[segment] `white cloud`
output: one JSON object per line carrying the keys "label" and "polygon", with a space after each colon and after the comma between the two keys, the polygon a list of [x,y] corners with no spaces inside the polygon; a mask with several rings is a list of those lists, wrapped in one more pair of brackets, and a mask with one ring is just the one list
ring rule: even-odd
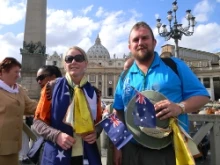
{"label": "white cloud", "polygon": [[[142,14],[141,14],[135,10],[125,11],[121,10],[115,11],[108,11],[102,7],[99,7],[96,12],[96,18],[94,19],[85,15],[85,14],[93,9],[92,5],[80,11],[86,11],[80,15],[74,15],[72,10],[65,10],[47,9],[47,53],[52,55],[55,50],[59,55],[66,51],[68,47],[75,45],[82,47],[86,51],[94,44],[95,40],[94,35],[95,37],[99,34],[103,46],[107,48],[112,58],[115,53],[117,57],[123,57],[124,53],[126,54],[129,52],[128,47],[128,37],[131,27],[138,21],[142,18]],[[220,41],[220,26],[216,23],[208,23],[210,24],[200,25],[196,26],[194,35],[190,37],[183,36],[183,38],[180,42],[180,46],[203,50],[212,52],[219,49]],[[0,34],[0,48],[1,52],[5,55],[13,55],[20,59],[21,59],[19,49],[22,45],[23,37],[23,33],[17,35],[12,33],[8,33],[4,34]],[[153,28],[153,31],[158,42],[158,45],[161,45],[164,39],[158,35],[157,28]],[[196,5],[195,10],[197,14],[201,13],[203,12],[196,8],[200,5]],[[206,9],[204,13],[208,13],[212,10]],[[168,41],[173,44],[173,40]]]}
{"label": "white cloud", "polygon": [[[67,11],[61,10],[51,10],[48,14],[47,21],[47,53],[51,54],[52,52],[57,51],[59,55],[59,53],[63,53],[63,49],[71,46],[76,45],[80,46],[86,50],[89,48],[87,47],[92,45],[92,42],[87,40],[92,37],[91,36],[93,32],[93,31],[98,29],[99,27],[99,23],[94,22],[91,18],[84,16],[78,16],[74,17],[72,11],[68,10]],[[59,46],[58,50],[57,50],[56,46]],[[86,41],[85,38],[87,38],[87,39]]]}
{"label": "white cloud", "polygon": [[120,11],[110,12],[105,11],[102,7],[99,7],[96,13],[96,16],[101,16],[98,21],[95,21],[91,18],[84,16],[74,16],[71,10],[66,11],[62,10],[51,10],[48,12],[47,25],[47,53],[51,54],[57,50],[58,54],[63,53],[64,49],[71,46],[76,45],[80,46],[86,50],[86,51],[94,44],[95,40],[91,40],[92,35],[95,36],[99,35],[102,43],[109,51],[111,56],[117,52],[116,56],[121,57],[123,56],[123,54],[128,52],[128,35],[130,31],[131,26],[136,22],[138,17],[142,16],[134,10],[127,12]]}
{"label": "white cloud", "polygon": [[[188,37],[183,35],[182,39],[183,40],[179,41],[179,46],[189,48],[211,52],[214,52],[219,50],[220,40],[220,25],[216,23],[210,23],[206,24],[202,24],[195,27],[195,31],[193,35]],[[172,38],[168,43],[174,44],[174,42]]]}
{"label": "white cloud", "polygon": [[155,13],[155,18],[158,19],[160,17],[158,13],[156,15]]}
{"label": "white cloud", "polygon": [[99,7],[98,10],[95,15],[98,17],[101,17],[104,12],[104,9],[101,7]]}
{"label": "white cloud", "polygon": [[24,0],[20,0],[17,2],[16,2],[13,0],[1,0],[0,3],[0,25],[7,25],[14,24],[23,19],[24,18],[26,9]]}
{"label": "white cloud", "polygon": [[101,39],[103,45],[108,49],[111,56],[113,57],[113,54],[116,54],[116,57],[123,57],[124,53],[126,54],[129,52],[128,47],[128,35],[132,26],[136,23],[138,18],[139,18],[139,14],[135,15],[134,12],[135,11],[125,12],[121,10],[114,12],[107,13],[103,14],[106,15],[103,21],[102,21],[99,35]]}
{"label": "white cloud", "polygon": [[194,9],[194,11],[197,23],[198,22],[204,22],[208,21],[209,17],[209,15],[213,10],[213,5],[209,2],[211,1],[205,0],[203,0],[198,3],[197,4]]}
{"label": "white cloud", "polygon": [[[25,6],[25,1],[23,0],[16,0],[18,1],[10,0],[0,0],[0,29],[3,28],[5,28],[6,30],[7,25],[11,25],[16,23],[21,20],[24,19],[26,7]],[[9,56],[14,57],[20,61],[21,61],[21,57],[19,49],[20,49],[22,44],[23,38],[23,33],[17,34],[13,34],[12,32],[8,32],[4,34],[1,34],[0,32],[0,47],[1,53],[0,60],[1,60],[7,56]]]}
{"label": "white cloud", "polygon": [[9,56],[13,57],[20,61],[21,61],[20,49],[22,44],[23,38],[23,33],[17,34],[19,35],[14,35],[14,34],[10,32],[3,35],[0,35],[0,47],[1,53],[0,60],[1,60],[6,57]]}
{"label": "white cloud", "polygon": [[216,2],[220,3],[220,0],[216,0]]}
{"label": "white cloud", "polygon": [[83,14],[85,15],[92,10],[93,6],[94,5],[91,5],[89,6],[84,9],[82,9]]}

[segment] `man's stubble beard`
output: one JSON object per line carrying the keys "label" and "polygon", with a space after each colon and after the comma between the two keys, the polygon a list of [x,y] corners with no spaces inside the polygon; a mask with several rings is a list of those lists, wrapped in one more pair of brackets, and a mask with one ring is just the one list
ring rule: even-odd
{"label": "man's stubble beard", "polygon": [[149,61],[153,56],[154,54],[154,52],[147,52],[143,55],[145,56],[140,56],[138,55],[139,53],[134,54],[134,58],[138,61],[142,63],[145,62]]}

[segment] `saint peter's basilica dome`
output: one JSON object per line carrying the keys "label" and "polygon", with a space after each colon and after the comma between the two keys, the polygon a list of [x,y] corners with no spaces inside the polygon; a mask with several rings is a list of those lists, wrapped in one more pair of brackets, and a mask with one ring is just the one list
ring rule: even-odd
{"label": "saint peter's basilica dome", "polygon": [[110,55],[107,49],[101,44],[101,41],[98,35],[95,42],[95,44],[87,51],[87,55],[89,59],[110,59]]}

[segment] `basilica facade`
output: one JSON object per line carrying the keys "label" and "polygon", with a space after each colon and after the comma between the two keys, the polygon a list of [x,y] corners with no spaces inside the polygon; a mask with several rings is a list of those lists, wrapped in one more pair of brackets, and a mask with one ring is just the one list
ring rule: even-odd
{"label": "basilica facade", "polygon": [[[112,101],[115,90],[120,73],[123,71],[123,67],[124,63],[128,57],[128,55],[123,55],[123,57],[119,58],[114,55],[111,57],[107,49],[102,45],[101,40],[98,35],[95,41],[94,45],[88,49],[87,53],[88,61],[89,61],[87,70],[86,74],[90,83],[95,86],[102,91],[102,95],[103,99],[107,102],[111,102]],[[192,70],[196,74],[198,78],[204,85],[210,94],[212,100],[216,100],[220,99],[220,54],[216,53],[218,54],[180,47],[179,48],[179,57],[186,62],[186,63]],[[58,55],[56,52],[52,55],[48,56],[47,61],[46,59],[46,64],[51,65],[57,65],[61,70],[64,75],[64,70],[63,66],[62,55]],[[175,46],[167,44],[167,45],[162,46],[161,57],[165,57],[172,56],[174,53]]]}

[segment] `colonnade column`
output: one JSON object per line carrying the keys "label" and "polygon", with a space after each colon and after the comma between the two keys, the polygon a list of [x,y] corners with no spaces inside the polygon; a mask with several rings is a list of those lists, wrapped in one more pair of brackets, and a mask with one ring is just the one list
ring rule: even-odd
{"label": "colonnade column", "polygon": [[211,96],[212,100],[215,100],[214,91],[214,86],[213,77],[210,77],[210,82]]}
{"label": "colonnade column", "polygon": [[104,91],[105,87],[104,78],[104,74],[102,74],[102,96],[104,99],[105,95],[105,89]]}
{"label": "colonnade column", "polygon": [[204,84],[203,77],[201,77],[200,80],[202,84]]}

